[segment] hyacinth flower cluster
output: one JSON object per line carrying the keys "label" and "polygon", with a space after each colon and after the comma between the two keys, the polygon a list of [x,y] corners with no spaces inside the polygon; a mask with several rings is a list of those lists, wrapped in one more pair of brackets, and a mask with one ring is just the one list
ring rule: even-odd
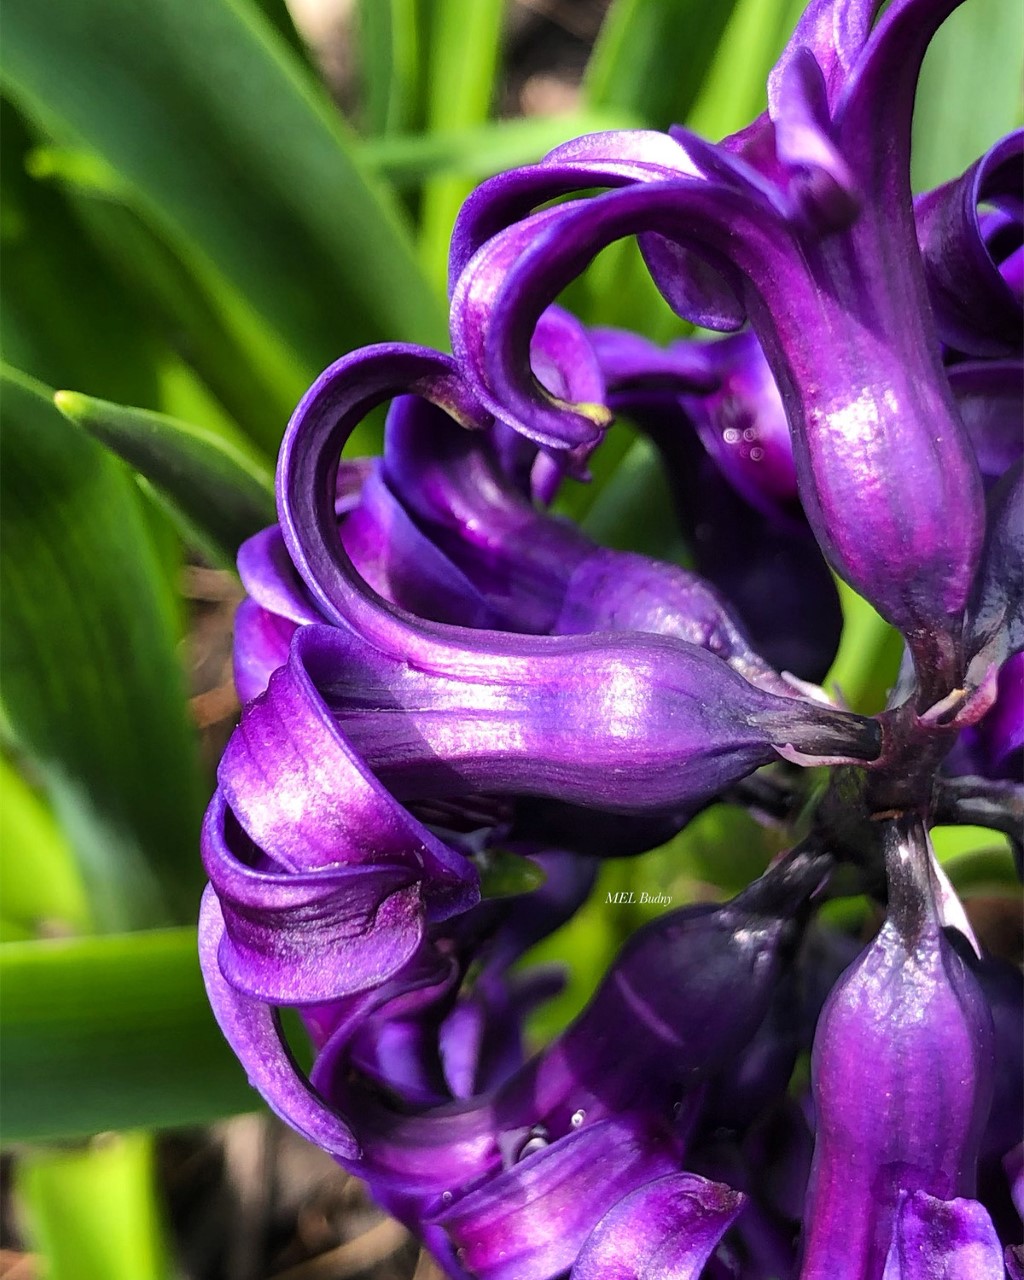
{"label": "hyacinth flower cluster", "polygon": [[[1020,971],[984,953],[929,842],[933,824],[978,823],[1018,838],[1024,795],[1024,484],[1021,457],[1024,143],[1006,137],[957,180],[913,200],[909,180],[910,121],[920,60],[953,1],[813,0],[769,79],[767,113],[716,145],[682,131],[593,134],[482,184],[463,206],[451,246],[451,355],[397,343],[347,354],[314,383],[289,423],[278,465],[279,522],[242,547],[235,678],[246,708],[225,752],[204,829],[203,970],[217,1018],[256,1087],[279,1116],[367,1182],[375,1198],[423,1240],[453,1280],[781,1277],[838,1280],[988,1280],[1021,1272],[1019,1211],[1024,1211]],[[791,847],[731,901],[670,909],[629,938],[583,1012],[548,1046],[528,1057],[523,1021],[558,981],[516,962],[586,902],[602,859],[638,854],[668,841],[708,804],[723,799],[792,832]],[[616,416],[630,419],[658,448],[693,556],[692,569],[601,546],[550,508],[566,476],[581,478]],[[662,349],[631,333],[586,329],[555,300],[604,246],[635,235],[655,284],[683,320],[730,336],[682,339]],[[904,636],[905,663],[885,711],[858,716],[821,690],[842,624],[833,573],[852,585]],[[882,925],[866,945],[821,922],[818,909],[836,893],[868,893]],[[487,870],[510,852],[535,865],[544,883],[513,897],[484,896]],[[341,461],[343,444],[371,409],[390,402],[382,457]],[[281,1008],[298,1009],[315,1050],[308,1075],[298,1068],[278,1022]]]}

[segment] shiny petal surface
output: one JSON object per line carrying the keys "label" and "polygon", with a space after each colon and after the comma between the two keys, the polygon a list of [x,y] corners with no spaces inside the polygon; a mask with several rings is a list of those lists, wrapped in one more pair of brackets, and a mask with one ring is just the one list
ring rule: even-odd
{"label": "shiny petal surface", "polygon": [[890,900],[889,916],[872,945],[840,981],[824,1008],[815,1037],[812,1071],[817,1126],[814,1160],[805,1211],[802,1280],[822,1280],[829,1276],[869,1277],[880,1272],[889,1247],[901,1194],[921,1191],[943,1200],[973,1195],[980,1142],[991,1099],[994,1048],[991,1014],[976,980],[940,930],[930,869],[930,855],[922,830],[907,821],[889,823],[885,834]]}
{"label": "shiny petal surface", "polygon": [[623,1198],[604,1216],[585,1243],[571,1272],[571,1280],[659,1280],[668,1275],[677,1280],[697,1280],[710,1254],[742,1208],[745,1197],[727,1187],[692,1174],[673,1174],[649,1183]]}
{"label": "shiny petal surface", "polygon": [[618,1200],[650,1181],[676,1171],[674,1157],[655,1135],[607,1120],[585,1128],[531,1154],[478,1191],[471,1192],[435,1221],[446,1233],[459,1264],[483,1280],[552,1280],[571,1266],[583,1244],[602,1217]]}
{"label": "shiny petal surface", "polygon": [[976,1200],[958,1199],[944,1201],[919,1191],[906,1197],[899,1210],[882,1280],[1003,1280],[1003,1251],[987,1211]]}

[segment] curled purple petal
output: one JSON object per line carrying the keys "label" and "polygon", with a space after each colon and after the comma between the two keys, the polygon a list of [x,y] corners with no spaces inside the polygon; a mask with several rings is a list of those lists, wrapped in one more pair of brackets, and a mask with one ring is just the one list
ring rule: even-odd
{"label": "curled purple petal", "polygon": [[221,1030],[236,1054],[245,1065],[251,1085],[257,1089],[278,1116],[314,1144],[342,1160],[357,1160],[360,1154],[359,1147],[345,1123],[329,1108],[297,1070],[283,1041],[274,1010],[269,1006],[240,993],[223,978],[218,958],[223,932],[223,924],[216,896],[212,889],[206,889],[200,914],[199,937],[200,961],[208,995]]}
{"label": "curled purple petal", "polygon": [[225,930],[220,952],[221,972],[236,989],[257,999],[279,1004],[326,1001],[379,984],[405,965],[418,948],[423,932],[423,908],[414,871],[407,865],[339,866],[307,872],[261,870],[246,865],[230,849],[225,805],[218,792],[208,812],[203,835],[204,864],[221,904]]}
{"label": "curled purple petal", "polygon": [[686,1172],[656,1179],[624,1197],[609,1210],[586,1241],[571,1272],[571,1280],[655,1280],[669,1274],[676,1280],[697,1280],[719,1240],[743,1208],[744,1197],[728,1187]]}
{"label": "curled purple petal", "polygon": [[670,1147],[654,1133],[608,1120],[589,1125],[551,1145],[544,1143],[478,1191],[469,1193],[434,1220],[447,1235],[458,1264],[482,1280],[551,1280],[569,1268],[596,1224],[620,1199],[652,1180],[675,1172],[676,1162]]}
{"label": "curled purple petal", "polygon": [[[926,276],[941,339],[955,350],[975,356],[1015,357],[1019,354],[1022,331],[1022,300],[1004,277],[986,242],[980,207],[1008,199],[1018,203],[1024,179],[1024,133],[1018,131],[1001,140],[959,178],[916,198],[915,213]],[[1016,227],[1019,241],[1021,222],[1019,206]]]}

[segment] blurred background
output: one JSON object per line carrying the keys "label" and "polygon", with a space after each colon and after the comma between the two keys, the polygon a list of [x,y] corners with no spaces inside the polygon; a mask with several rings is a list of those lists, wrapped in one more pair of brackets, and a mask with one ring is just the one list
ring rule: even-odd
{"label": "blurred background", "polygon": [[[369,1205],[361,1186],[263,1111],[208,1013],[195,956],[195,919],[202,882],[197,832],[219,754],[238,715],[230,664],[232,615],[242,593],[232,565],[239,540],[272,519],[275,448],[295,402],[322,367],[353,347],[388,338],[446,346],[445,267],[449,233],[461,201],[478,181],[587,131],[682,122],[715,139],[747,123],[763,108],[765,76],[804,6],[784,0],[232,0],[5,0],[0,58],[2,296],[2,573],[0,727],[0,1276],[15,1280],[305,1280],[353,1275],[425,1280],[436,1272],[403,1230]],[[1020,118],[1022,17],[1017,0],[968,0],[930,52],[915,119],[915,185],[922,189],[955,175]],[[567,993],[542,1012],[532,1029],[541,1042],[577,1010],[644,909],[601,910],[604,894],[641,882],[681,901],[725,896],[758,872],[775,851],[770,834],[720,806],[640,863],[608,863],[594,904],[542,947],[538,959],[573,959]],[[593,485],[566,494],[562,507],[606,543],[669,555],[680,553],[668,499],[649,447],[619,426],[602,450]],[[629,326],[660,341],[685,332],[652,287],[631,244],[606,250],[566,299],[586,322]],[[987,832],[942,832],[942,852],[980,930],[995,949],[1019,956],[1020,920],[1008,894],[1010,856]],[[847,632],[832,676],[858,710],[881,706],[899,655],[894,636],[867,607],[846,592]],[[381,422],[365,426],[357,450],[373,452]]]}

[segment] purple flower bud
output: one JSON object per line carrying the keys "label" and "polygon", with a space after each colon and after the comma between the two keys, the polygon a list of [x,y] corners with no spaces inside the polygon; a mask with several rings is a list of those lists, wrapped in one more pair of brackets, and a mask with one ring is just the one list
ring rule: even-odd
{"label": "purple flower bud", "polygon": [[836,1275],[864,1280],[880,1274],[905,1195],[921,1192],[945,1202],[974,1193],[979,1146],[991,1099],[993,1062],[992,1023],[987,1003],[975,979],[941,931],[932,881],[930,850],[923,829],[911,819],[888,822],[885,835],[890,914],[874,942],[838,983],[823,1011],[815,1039],[812,1072],[816,1117],[816,1144],[804,1222],[802,1278],[812,1280]]}

